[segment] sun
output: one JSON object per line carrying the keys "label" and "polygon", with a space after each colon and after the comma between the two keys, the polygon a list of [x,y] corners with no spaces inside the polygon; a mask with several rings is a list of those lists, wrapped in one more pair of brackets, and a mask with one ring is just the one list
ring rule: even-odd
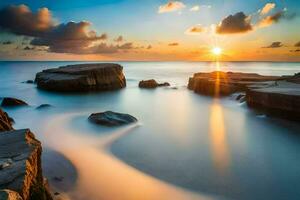
{"label": "sun", "polygon": [[217,56],[221,55],[222,51],[223,50],[219,47],[215,47],[212,49],[212,53],[216,56]]}

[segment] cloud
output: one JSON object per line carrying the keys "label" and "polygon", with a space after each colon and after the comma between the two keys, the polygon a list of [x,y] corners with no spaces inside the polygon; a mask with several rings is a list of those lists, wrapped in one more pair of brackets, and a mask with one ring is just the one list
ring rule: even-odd
{"label": "cloud", "polygon": [[179,46],[179,43],[175,42],[171,43],[169,43],[168,46]]}
{"label": "cloud", "polygon": [[27,46],[22,49],[24,50],[35,50],[35,47],[31,47]]}
{"label": "cloud", "polygon": [[37,37],[32,40],[30,44],[37,46],[48,46],[50,52],[63,53],[77,53],[81,50],[83,51],[94,43],[98,41],[107,39],[107,35],[105,34],[98,36],[95,31],[89,31],[90,23],[85,21],[75,23],[77,22],[69,22],[65,24],[61,24],[55,27],[41,37]]}
{"label": "cloud", "polygon": [[274,42],[268,46],[262,48],[279,48],[283,46],[282,42]]}
{"label": "cloud", "polygon": [[167,3],[168,4],[162,5],[160,6],[158,10],[158,13],[162,13],[171,12],[177,11],[183,9],[185,6],[185,4],[179,1],[171,1]]}
{"label": "cloud", "polygon": [[34,36],[40,36],[44,34],[53,28],[54,24],[52,19],[51,12],[46,8],[42,8],[37,11],[37,13],[33,13],[26,5],[21,5],[17,6],[10,6],[0,9],[0,27],[5,30],[13,33],[19,35]]}
{"label": "cloud", "polygon": [[148,49],[146,50],[152,49],[152,45],[148,45],[146,49]]}
{"label": "cloud", "polygon": [[300,47],[300,41],[298,42],[293,46],[297,47]]}
{"label": "cloud", "polygon": [[192,35],[199,35],[201,33],[206,31],[206,28],[202,27],[203,26],[199,24],[194,26],[193,26],[186,30],[185,33],[185,34]]}
{"label": "cloud", "polygon": [[200,10],[200,6],[196,5],[194,6],[190,9],[190,11],[194,11],[195,12]]}
{"label": "cloud", "polygon": [[261,20],[258,24],[258,26],[262,28],[262,27],[266,27],[270,26],[275,23],[277,23],[280,19],[284,17],[284,11],[282,10],[280,11],[279,11],[272,15],[266,17]]}
{"label": "cloud", "polygon": [[[62,53],[83,54],[106,53],[115,53],[121,51],[126,51],[134,48],[132,43],[128,42],[120,45],[110,45],[102,42],[108,38],[107,34],[98,35],[95,30],[90,30],[91,23],[87,21],[75,22],[70,22],[58,24],[54,24],[51,13],[47,8],[38,9],[37,13],[33,13],[28,7],[24,5],[19,6],[9,6],[0,10],[0,28],[6,31],[17,35],[21,35],[31,40],[29,44],[34,47],[27,46],[23,50],[35,50],[40,49],[35,47],[39,47],[46,48],[48,52]],[[122,36],[117,38],[118,43],[124,41]]]}
{"label": "cloud", "polygon": [[1,43],[4,45],[9,45],[14,43],[11,41],[5,41]]}
{"label": "cloud", "polygon": [[125,39],[121,36],[118,37],[113,40],[116,42],[123,42],[124,40]]}
{"label": "cloud", "polygon": [[251,18],[250,16],[246,16],[243,12],[239,12],[234,15],[230,15],[223,19],[220,24],[216,27],[216,33],[221,34],[231,34],[244,33],[253,30],[253,28],[251,24]]}
{"label": "cloud", "polygon": [[276,7],[276,4],[274,3],[267,3],[262,9],[260,12],[260,15],[265,15],[269,13],[270,11]]}

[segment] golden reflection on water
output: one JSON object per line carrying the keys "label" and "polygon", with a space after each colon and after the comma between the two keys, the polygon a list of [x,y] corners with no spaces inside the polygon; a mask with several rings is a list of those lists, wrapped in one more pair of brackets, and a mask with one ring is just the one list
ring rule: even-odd
{"label": "golden reflection on water", "polygon": [[220,104],[216,98],[214,102],[211,107],[210,114],[210,130],[211,144],[213,160],[215,168],[217,169],[219,173],[223,174],[227,173],[229,167],[230,161],[230,157],[227,140],[226,137],[226,131],[222,106]]}

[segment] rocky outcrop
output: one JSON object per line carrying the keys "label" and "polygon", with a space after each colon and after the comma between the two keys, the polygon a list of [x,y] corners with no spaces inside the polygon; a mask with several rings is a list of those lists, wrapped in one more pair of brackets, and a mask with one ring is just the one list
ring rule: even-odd
{"label": "rocky outcrop", "polygon": [[0,200],[22,200],[22,198],[19,194],[19,193],[16,192],[11,190],[0,190]]}
{"label": "rocky outcrop", "polygon": [[88,64],[70,65],[52,69],[44,70],[36,74],[35,82],[37,83],[37,87],[41,89],[54,91],[65,92],[83,92],[96,90],[98,91],[113,90],[123,88],[126,86],[126,81],[125,77],[123,73],[123,68],[120,64],[106,63],[97,63],[93,64]]}
{"label": "rocky outcrop", "polygon": [[143,80],[139,82],[139,87],[142,88],[150,88],[148,89],[159,87],[165,86],[169,86],[171,85],[167,82],[162,83],[158,83],[156,80],[152,79],[148,80]]}
{"label": "rocky outcrop", "polygon": [[52,198],[47,188],[42,174],[41,163],[41,157],[42,149],[41,144],[28,129],[23,129],[25,130],[21,130],[2,132],[0,135],[0,191],[1,189],[0,195],[10,197],[5,199],[10,199],[17,196],[16,193],[24,200],[51,200]]}
{"label": "rocky outcrop", "polygon": [[8,115],[8,114],[1,109],[0,110],[0,132],[4,131],[8,131],[13,130],[12,125],[12,121],[13,121]]}
{"label": "rocky outcrop", "polygon": [[49,104],[42,104],[38,106],[37,105],[36,109],[39,110],[48,108],[53,107]]}
{"label": "rocky outcrop", "polygon": [[273,76],[263,76],[258,74],[252,73],[240,73],[226,72],[217,71],[209,73],[198,73],[194,74],[194,76],[189,79],[188,88],[193,91],[197,93],[212,96],[226,96],[236,92],[244,92],[250,87],[254,88],[267,87],[275,84],[275,80],[276,81],[284,79],[283,77]]}
{"label": "rocky outcrop", "polygon": [[1,106],[5,107],[20,106],[24,106],[28,105],[27,103],[19,99],[8,97],[4,97],[6,98],[3,98],[1,105]]}
{"label": "rocky outcrop", "polygon": [[110,111],[105,111],[107,112],[95,113],[91,114],[88,119],[93,123],[102,125],[107,126],[117,126],[124,125],[132,123],[137,122],[137,119],[134,117],[128,114],[119,113]]}
{"label": "rocky outcrop", "polygon": [[246,98],[247,104],[251,107],[257,108],[262,110],[269,114],[275,115],[286,118],[300,121],[300,84],[288,82],[289,81],[278,81],[276,85],[272,87],[261,88],[257,89],[251,89],[247,90],[246,94]]}

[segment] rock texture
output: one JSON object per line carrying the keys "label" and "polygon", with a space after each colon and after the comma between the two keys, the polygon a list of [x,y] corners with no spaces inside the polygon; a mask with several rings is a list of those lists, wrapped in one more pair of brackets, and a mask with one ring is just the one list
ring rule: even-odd
{"label": "rock texture", "polygon": [[142,88],[150,88],[148,89],[159,87],[165,86],[169,86],[171,85],[167,82],[163,83],[159,83],[155,80],[153,79],[149,79],[151,80],[143,80],[139,82],[139,87]]}
{"label": "rock texture", "polygon": [[[52,198],[49,192],[45,186],[45,183],[42,175],[41,162],[41,157],[42,149],[41,144],[27,128],[23,130],[9,131],[5,132],[1,132],[0,137],[0,189],[3,190],[0,195],[5,195],[5,191],[10,190],[18,193],[20,197],[24,200],[51,200]],[[10,198],[11,193],[6,193]]]}
{"label": "rock texture", "polygon": [[275,84],[275,80],[276,81],[284,79],[283,77],[273,76],[263,76],[258,74],[252,73],[240,73],[226,72],[217,71],[209,73],[198,73],[194,74],[194,76],[189,79],[188,88],[196,93],[213,96],[224,96],[232,94],[232,93],[246,91],[250,86],[254,88],[267,87]]}
{"label": "rock texture", "polygon": [[36,74],[35,82],[37,83],[38,88],[48,90],[64,92],[83,92],[95,90],[101,91],[108,90],[113,90],[123,88],[126,86],[126,81],[125,77],[123,73],[123,68],[121,65],[110,63],[98,63],[94,64],[88,64],[70,65],[52,69],[44,70]]}
{"label": "rock texture", "polygon": [[8,115],[8,114],[1,109],[0,110],[0,132],[5,131],[13,130],[12,125],[12,120]]}
{"label": "rock texture", "polygon": [[107,112],[95,113],[91,114],[88,119],[93,123],[108,126],[117,126],[124,125],[132,123],[137,122],[137,119],[134,117],[128,114],[119,113],[110,111],[105,111]]}
{"label": "rock texture", "polygon": [[17,192],[9,190],[0,190],[0,200],[22,200],[22,197]]}
{"label": "rock texture", "polygon": [[251,107],[259,108],[265,111],[270,114],[276,115],[290,119],[296,120],[300,121],[300,84],[288,82],[289,81],[278,81],[276,86],[256,89],[251,89],[247,90],[246,94],[246,98],[247,104]]}
{"label": "rock texture", "polygon": [[1,106],[5,107],[20,106],[24,106],[28,105],[27,103],[19,99],[8,97],[4,97],[6,98],[3,98],[1,105]]}

